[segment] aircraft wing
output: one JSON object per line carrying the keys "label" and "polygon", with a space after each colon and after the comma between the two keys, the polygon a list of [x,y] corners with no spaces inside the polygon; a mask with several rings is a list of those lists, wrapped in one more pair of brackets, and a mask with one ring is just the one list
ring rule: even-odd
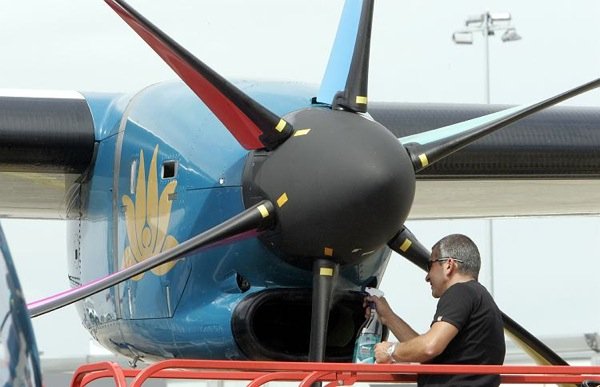
{"label": "aircraft wing", "polygon": [[[417,192],[410,218],[417,219],[576,214],[600,214],[597,198],[600,185],[600,108],[560,106],[544,110],[477,141],[417,174]],[[91,109],[82,95],[74,92],[21,92],[5,90],[0,98],[0,217],[66,219],[77,197],[78,181],[91,163],[94,152],[94,125]],[[453,124],[509,108],[504,105],[371,102],[370,114],[400,138]]]}
{"label": "aircraft wing", "polygon": [[83,96],[77,92],[54,91],[32,91],[2,90],[0,94],[0,182],[0,216],[27,218],[45,218],[64,219],[77,196],[78,180],[91,163],[94,151],[94,128],[91,110]]}
{"label": "aircraft wing", "polygon": [[[481,139],[432,165],[417,174],[417,192],[410,215],[410,219],[458,218],[500,216],[553,215],[572,214],[600,214],[600,205],[597,200],[600,185],[600,108],[590,107],[558,106],[541,111]],[[503,105],[384,103],[373,103],[370,107],[370,114],[400,138],[457,123],[509,108]]]}

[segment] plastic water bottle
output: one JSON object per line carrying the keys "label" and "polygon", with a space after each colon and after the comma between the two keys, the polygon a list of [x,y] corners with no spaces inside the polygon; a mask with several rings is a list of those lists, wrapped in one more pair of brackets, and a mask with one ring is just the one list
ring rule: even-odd
{"label": "plastic water bottle", "polygon": [[[355,344],[353,359],[353,363],[375,363],[375,358],[374,349],[376,344],[380,342],[382,338],[382,325],[379,320],[374,304],[371,302],[370,309],[370,315],[360,328]],[[365,291],[371,295],[380,297],[384,294],[377,289],[371,288],[367,288]]]}

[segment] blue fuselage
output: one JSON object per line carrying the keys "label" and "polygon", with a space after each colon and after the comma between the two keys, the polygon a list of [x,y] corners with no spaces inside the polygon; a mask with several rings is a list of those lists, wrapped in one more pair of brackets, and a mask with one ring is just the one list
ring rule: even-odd
{"label": "blue fuselage", "polygon": [[[74,286],[102,277],[168,249],[244,210],[243,192],[243,175],[249,152],[242,147],[197,97],[181,82],[153,85],[134,95],[85,95],[93,114],[97,144],[95,158],[87,179],[80,187],[79,202],[70,209],[75,220],[70,221],[70,279]],[[232,312],[241,300],[265,289],[288,288],[310,288],[312,273],[287,264],[254,237],[211,249],[160,267],[86,299],[78,304],[84,325],[99,342],[110,349],[130,357],[163,358],[179,357],[222,358],[245,358],[236,343],[231,327]],[[242,90],[280,116],[311,105],[312,89],[294,84],[261,84],[243,83],[238,85]],[[385,249],[360,265],[342,269],[337,287],[338,291],[357,291],[369,281],[382,276],[389,250]]]}

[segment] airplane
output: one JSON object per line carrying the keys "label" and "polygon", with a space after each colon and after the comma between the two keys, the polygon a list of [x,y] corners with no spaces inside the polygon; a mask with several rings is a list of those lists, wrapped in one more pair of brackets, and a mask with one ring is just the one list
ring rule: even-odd
{"label": "airplane", "polygon": [[[453,157],[448,155],[484,134],[477,132],[466,138],[451,124],[488,114],[483,120],[469,121],[463,128],[491,131],[572,95],[597,86],[597,79],[556,99],[495,114],[492,107],[423,106],[369,103],[366,97],[367,54],[344,55],[334,47],[330,72],[351,75],[352,80],[333,80],[333,88],[316,90],[287,84],[242,82],[234,87],[157,30],[122,1],[107,2],[181,74],[184,81],[152,86],[135,95],[68,93],[36,96],[6,95],[2,113],[40,139],[36,144],[8,142],[8,151],[3,153],[3,214],[10,216],[62,216],[70,219],[72,234],[69,277],[75,289],[29,306],[34,317],[82,297],[79,307],[85,325],[96,339],[114,351],[133,358],[154,359],[173,357],[308,359],[348,360],[356,330],[362,319],[362,287],[380,283],[391,249],[402,250],[392,239],[413,241],[404,252],[421,267],[428,254],[402,225],[412,210],[416,172],[424,172],[424,181],[482,177],[588,177],[591,172],[578,160],[593,161],[593,144],[564,144],[560,128],[547,127],[547,121],[594,139],[592,123],[598,118],[596,109],[553,109],[533,115],[524,126],[514,125],[508,145],[485,139]],[[529,134],[540,135],[541,128],[550,142],[540,159],[520,160],[491,158],[509,151]],[[347,2],[346,23],[364,32],[340,34],[340,44],[350,35],[368,37],[369,21],[370,3]],[[35,110],[37,116],[53,119],[43,127],[25,120]],[[480,166],[492,159],[491,170],[468,170],[461,166]],[[575,212],[585,211],[589,201],[574,202]],[[375,175],[390,175],[395,184],[374,180]],[[436,146],[436,139],[453,140],[454,146]],[[570,116],[585,113],[587,119],[575,124]],[[530,171],[540,160],[548,162],[548,168]],[[420,132],[445,126],[430,138]],[[358,45],[368,52],[368,38]],[[295,338],[284,337],[288,331],[299,332]],[[309,148],[292,148],[300,141]],[[507,318],[508,330],[517,326]],[[6,131],[2,137],[15,141]],[[558,145],[561,152],[550,153]],[[141,218],[148,224],[136,225]]]}

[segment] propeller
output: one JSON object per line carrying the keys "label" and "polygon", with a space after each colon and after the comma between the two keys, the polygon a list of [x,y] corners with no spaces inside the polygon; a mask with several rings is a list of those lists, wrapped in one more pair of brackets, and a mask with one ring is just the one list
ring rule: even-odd
{"label": "propeller", "polygon": [[351,64],[353,60],[353,53],[356,46],[355,39],[356,35],[357,37],[363,2],[359,0],[346,1],[343,9],[334,43],[329,58],[328,64],[324,74],[316,100],[317,102],[330,105],[339,91],[344,89],[347,82]]}
{"label": "propeller", "polygon": [[[361,6],[355,39],[345,39],[351,42],[354,40],[354,46],[344,88],[336,93],[331,104],[333,109],[346,110],[363,113],[367,112],[367,102],[368,76],[370,49],[370,43],[373,11],[374,5],[373,1],[364,1]],[[362,2],[355,0],[347,2],[349,9],[353,6],[355,10]],[[340,33],[340,40],[345,37]]]}
{"label": "propeller", "polygon": [[331,306],[331,300],[335,282],[335,278],[338,272],[339,265],[327,259],[316,259],[313,264],[313,282],[311,330],[308,360],[315,362],[320,362],[324,360],[326,349],[326,339],[328,327],[329,313]]}
{"label": "propeller", "polygon": [[196,58],[192,54],[161,31],[124,1],[114,0],[106,0],[107,4],[141,37],[145,40],[148,44],[180,77],[192,90],[210,109],[245,149],[272,149],[289,137],[294,130],[289,124],[257,102],[250,98],[233,85]]}
{"label": "propeller", "polygon": [[328,314],[335,289],[335,279],[341,265],[358,265],[385,247],[403,228],[414,199],[416,173],[483,136],[546,107],[598,86],[600,79],[557,96],[523,108],[510,109],[458,125],[398,139],[386,128],[368,117],[367,112],[367,77],[374,0],[347,0],[327,71],[314,105],[279,117],[232,85],[157,28],[122,0],[105,0],[165,61],[214,113],[242,146],[249,150],[243,184],[245,207],[250,207],[263,200],[273,203],[277,221],[272,229],[258,237],[285,261],[313,272],[313,301],[309,361],[325,359]]}
{"label": "propeller", "polygon": [[524,106],[518,106],[466,121],[422,133],[404,137],[400,140],[405,146],[411,157],[411,159],[416,173],[457,151],[476,140],[527,116],[580,94],[600,86],[600,79],[596,79],[550,98]]}
{"label": "propeller", "polygon": [[251,231],[263,230],[273,224],[274,210],[272,203],[264,201],[249,208],[212,228],[201,233],[174,247],[124,269],[83,285],[31,303],[27,305],[31,317],[36,317],[63,307],[92,295],[165,263],[181,258],[192,253],[221,245],[233,240],[251,237],[257,235]]}
{"label": "propeller", "polygon": [[[568,365],[568,363],[536,337],[503,312],[502,316],[504,324],[505,332],[535,360],[538,364],[553,365]],[[408,228],[403,227],[401,231],[397,234],[389,241],[388,246],[393,250],[404,257],[417,266],[427,272],[427,266],[431,253],[412,233]]]}

